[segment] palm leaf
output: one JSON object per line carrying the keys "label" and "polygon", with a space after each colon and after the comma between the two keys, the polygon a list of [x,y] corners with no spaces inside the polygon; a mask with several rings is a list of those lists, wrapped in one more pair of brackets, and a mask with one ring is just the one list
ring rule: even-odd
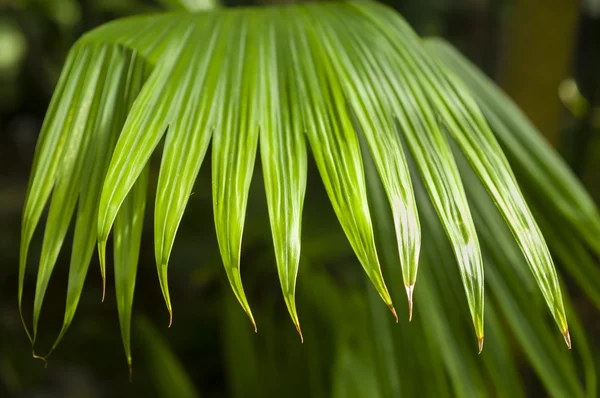
{"label": "palm leaf", "polygon": [[[268,32],[262,39],[264,52],[260,69],[265,72],[261,78],[260,86],[263,91],[263,100],[262,105],[267,112],[263,117],[260,130],[260,151],[269,216],[275,250],[278,272],[286,305],[294,323],[301,336],[300,326],[295,303],[295,289],[300,257],[302,214],[306,187],[307,171],[307,153],[300,107],[302,102],[298,96],[298,89],[293,79],[294,63],[291,56],[285,52],[286,43],[276,39],[281,34],[281,28],[275,24],[269,23]],[[283,107],[288,112],[280,112]],[[269,76],[277,77],[269,80]]]}
{"label": "palm leaf", "polygon": [[130,371],[132,370],[132,360],[130,342],[130,336],[132,309],[138,263],[147,197],[149,165],[144,170],[123,203],[115,220],[114,243],[114,263],[115,289],[118,312],[125,352]]}
{"label": "palm leaf", "polygon": [[[568,328],[558,278],[544,240],[499,144],[487,123],[476,101],[455,75],[423,46],[421,41],[397,14],[370,1],[224,10],[195,13],[182,12],[130,18],[110,23],[87,34],[74,46],[49,109],[37,149],[23,216],[19,293],[21,303],[29,243],[53,188],[35,294],[32,341],[36,338],[38,320],[47,285],[78,199],[82,219],[93,219],[97,211],[97,235],[102,275],[105,279],[106,242],[120,211],[125,212],[115,231],[117,238],[134,228],[117,249],[116,274],[121,275],[118,296],[125,347],[129,347],[129,325],[140,231],[135,214],[144,206],[142,173],[166,133],[155,207],[155,250],[160,284],[168,309],[172,311],[167,279],[167,267],[176,232],[210,141],[215,225],[222,259],[233,293],[253,322],[252,313],[241,282],[240,253],[249,188],[259,144],[278,270],[285,300],[294,323],[300,330],[294,300],[306,175],[306,138],[335,213],[361,265],[384,303],[395,313],[379,261],[358,134],[361,130],[381,181],[393,219],[399,267],[411,305],[416,278],[421,235],[419,216],[429,196],[456,258],[473,325],[481,346],[483,339],[484,280],[481,250],[462,176],[451,147],[454,141],[492,198],[519,245],[550,310],[568,343]],[[451,318],[445,313],[446,299],[455,297],[456,291],[436,294],[434,287],[442,279],[430,279],[423,297],[432,306],[430,338],[447,340],[442,331]],[[83,245],[71,266],[78,286],[68,297],[68,309],[74,314],[89,259],[89,246],[97,237],[77,227],[75,240]],[[577,231],[588,231],[576,225],[597,222],[597,215],[589,210],[580,219],[562,218]],[[425,262],[439,275],[456,276],[444,262],[431,258]],[[460,363],[458,351],[448,342],[444,354],[448,367]],[[563,202],[561,216],[576,202],[563,193]],[[410,175],[406,159],[410,155],[419,174]],[[413,186],[417,181],[426,193],[415,198]],[[111,138],[116,128],[119,135],[113,151]],[[435,235],[436,244],[445,244],[443,236]],[[343,360],[354,361],[351,353]],[[113,60],[124,53],[125,60]]]}
{"label": "palm leaf", "polygon": [[380,178],[384,181],[386,192],[393,214],[394,223],[401,260],[403,279],[409,302],[409,319],[412,318],[412,295],[416,280],[420,245],[420,231],[418,215],[407,164],[405,159],[400,136],[397,134],[392,117],[385,111],[390,109],[390,104],[387,98],[378,95],[378,83],[371,72],[380,67],[370,59],[364,58],[362,54],[367,44],[353,31],[346,30],[342,20],[337,20],[334,10],[328,10],[332,21],[336,23],[335,27],[321,23],[321,33],[326,46],[323,50],[331,54],[332,70],[344,72],[341,82],[344,86],[344,91],[353,107],[353,111],[365,136],[373,155]]}
{"label": "palm leaf", "polygon": [[[195,60],[198,61],[198,57],[204,57],[201,69],[188,73],[184,84],[186,88],[185,96],[188,100],[191,108],[198,112],[187,112],[176,122],[170,125],[165,142],[157,189],[154,220],[155,232],[155,249],[159,278],[168,309],[172,311],[168,290],[167,277],[167,265],[177,230],[195,181],[209,144],[211,116],[214,112],[211,100],[217,94],[215,85],[209,86],[209,82],[216,82],[220,64],[215,63],[209,71],[208,62],[215,48],[216,34],[210,32],[219,32],[219,26],[211,26],[203,32],[210,38],[203,49],[195,52]],[[201,91],[196,88],[204,83],[206,95],[200,95]]]}
{"label": "palm leaf", "polygon": [[[427,40],[427,48],[436,55],[463,80],[474,94],[479,105],[516,172],[542,229],[555,253],[563,262],[566,267],[566,271],[572,275],[591,300],[600,308],[600,297],[595,287],[600,283],[600,271],[594,262],[593,255],[600,256],[600,246],[597,238],[600,234],[600,217],[592,200],[563,161],[551,148],[516,106],[498,89],[494,87],[492,82],[447,44],[436,39]],[[561,225],[563,228],[553,228],[552,225]]]}

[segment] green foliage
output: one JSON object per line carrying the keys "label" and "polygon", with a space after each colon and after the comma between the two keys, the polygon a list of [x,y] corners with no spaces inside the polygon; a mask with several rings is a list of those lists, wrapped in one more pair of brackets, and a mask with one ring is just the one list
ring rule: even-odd
{"label": "green foliage", "polygon": [[166,398],[174,396],[185,398],[199,398],[199,395],[189,377],[181,364],[164,339],[148,319],[142,317],[138,317],[135,322],[137,333],[144,342],[147,349],[144,357],[148,366],[148,372],[152,377],[152,381],[156,386],[157,396]]}
{"label": "green foliage", "polygon": [[206,10],[215,8],[220,2],[213,0],[158,0],[166,6],[175,9],[179,9],[193,11]]}
{"label": "green foliage", "polygon": [[[564,267],[598,306],[594,281],[600,280],[592,255],[600,255],[600,217],[584,190],[507,99],[447,45],[419,39],[397,14],[375,3],[347,2],[236,9],[196,13],[179,12],[117,20],[87,34],[72,49],[48,111],[37,148],[24,211],[19,282],[20,308],[30,241],[52,193],[38,270],[32,333],[23,321],[33,345],[46,288],[78,202],[64,326],[56,342],[62,338],[75,313],[95,243],[98,242],[102,276],[106,279],[106,244],[113,229],[116,292],[125,352],[131,365],[130,323],[150,160],[164,138],[154,213],[154,245],[160,285],[170,313],[172,309],[166,273],[177,231],[210,142],[213,207],[218,244],[231,289],[253,323],[254,319],[242,285],[240,259],[249,190],[259,149],[278,273],[287,309],[300,333],[295,300],[309,148],[334,211],[355,254],[373,285],[336,289],[336,281],[310,264],[305,276],[306,321],[303,326],[308,356],[291,347],[290,357],[309,361],[300,373],[312,382],[297,390],[315,396],[453,395],[442,387],[449,383],[458,396],[484,395],[490,379],[501,395],[526,395],[517,375],[511,330],[546,387],[558,396],[579,396],[596,391],[594,365],[576,314],[569,313],[577,349],[588,370],[585,389],[579,382],[573,358],[557,342],[542,307],[546,304],[570,348],[570,335],[557,274],[536,218]],[[228,299],[225,306],[225,340],[230,341],[227,356],[234,395],[263,390],[277,394],[277,383],[292,379],[275,353],[259,353]],[[417,317],[411,326],[394,324],[383,314],[378,295],[395,315],[396,287],[405,285],[411,320],[414,291]],[[488,291],[486,332],[493,340],[491,352],[478,358],[471,346],[468,330],[474,327],[481,351],[484,334],[484,263]],[[331,240],[322,227],[317,234],[304,238],[312,250],[303,263],[318,262],[331,248],[326,244],[315,250],[315,243]],[[276,316],[264,316],[266,333],[274,333]],[[433,382],[416,386],[413,374],[426,375]],[[465,291],[470,317],[458,309]],[[334,363],[331,373],[317,371],[323,363]],[[393,282],[389,292],[382,275]]]}

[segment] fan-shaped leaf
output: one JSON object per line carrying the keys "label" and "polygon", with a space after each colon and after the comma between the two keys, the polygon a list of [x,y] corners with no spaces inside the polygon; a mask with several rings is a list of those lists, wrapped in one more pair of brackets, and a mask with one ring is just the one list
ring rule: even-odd
{"label": "fan-shaped leaf", "polygon": [[[171,306],[167,283],[167,265],[175,236],[198,172],[212,136],[212,190],[217,237],[225,269],[236,298],[253,318],[241,283],[240,254],[249,191],[259,139],[267,199],[278,270],[286,304],[297,327],[294,293],[300,253],[301,218],[306,180],[306,154],[305,133],[330,201],[350,244],[381,298],[395,312],[383,278],[375,245],[358,133],[362,131],[389,202],[401,263],[402,278],[410,297],[416,278],[420,239],[419,220],[403,146],[407,145],[417,167],[424,185],[417,198],[427,207],[426,190],[434,208],[426,211],[429,225],[435,224],[435,211],[451,244],[449,249],[455,253],[477,337],[483,338],[483,274],[480,248],[461,179],[454,157],[462,151],[494,200],[523,251],[562,331],[566,334],[566,322],[556,274],[544,242],[500,148],[470,94],[440,62],[431,56],[405,22],[387,8],[368,2],[293,5],[260,9],[243,8],[205,13],[178,13],[130,18],[111,23],[86,35],[73,49],[48,115],[37,153],[24,212],[19,277],[19,299],[21,303],[28,247],[51,190],[56,185],[46,227],[34,307],[34,341],[42,299],[78,197],[80,201],[75,233],[64,333],[77,304],[95,235],[86,229],[98,206],[97,234],[103,278],[105,274],[105,246],[115,218],[116,274],[122,333],[129,360],[129,325],[143,204],[139,184],[146,185],[145,167],[163,135],[167,135],[157,191],[155,215],[155,251],[161,288],[170,312]],[[427,254],[432,270],[423,300],[433,306],[430,329],[419,319],[427,337],[406,352],[417,353],[421,346],[432,352],[443,341],[442,356],[458,394],[471,394],[484,389],[485,370],[476,368],[473,382],[460,381],[461,374],[475,367],[475,359],[461,352],[466,343],[444,331],[450,324],[456,336],[471,326],[467,318],[449,316],[449,301],[462,295],[459,279],[446,265],[452,261],[433,252]],[[559,210],[541,218],[549,224],[559,219],[580,236],[597,230],[598,218],[581,196],[550,189],[538,190],[553,195],[550,208]],[[510,286],[527,287],[531,276],[514,268],[521,264],[503,233],[497,246],[510,253],[502,256],[497,274],[507,278]],[[498,135],[514,155],[535,144],[505,137],[513,126],[501,119]],[[539,171],[524,174],[533,181],[562,181],[566,177],[558,171],[549,174]],[[125,79],[122,56],[144,59]],[[571,365],[563,366],[569,376],[557,383],[563,391],[574,391]],[[447,128],[459,148],[454,156],[442,126]],[[498,307],[508,318],[512,303],[501,299]],[[543,208],[543,194],[533,194],[536,212]],[[353,350],[357,360],[370,360],[372,353]],[[482,107],[490,121],[494,122],[493,106]],[[581,203],[585,208],[579,213],[564,203]],[[446,241],[434,233],[436,246],[445,247]],[[125,113],[127,118],[111,153]],[[435,380],[445,380],[446,374],[437,371]],[[592,238],[585,238],[591,247],[598,249]],[[564,259],[564,241],[557,252]],[[146,80],[145,66],[154,67]],[[139,93],[131,87],[145,82]]]}

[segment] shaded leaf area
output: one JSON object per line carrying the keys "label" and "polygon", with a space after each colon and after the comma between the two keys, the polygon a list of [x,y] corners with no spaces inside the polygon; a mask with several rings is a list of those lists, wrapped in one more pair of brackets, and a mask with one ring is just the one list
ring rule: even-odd
{"label": "shaded leaf area", "polygon": [[145,317],[137,317],[135,322],[136,330],[147,350],[144,357],[147,368],[152,376],[152,380],[156,387],[156,396],[165,397],[175,396],[185,398],[199,398],[200,396],[193,383],[167,341],[150,321]]}
{"label": "shaded leaf area", "polygon": [[60,78],[56,92],[65,95],[55,97],[50,107],[35,154],[34,169],[28,190],[28,197],[22,218],[28,221],[22,231],[21,261],[19,279],[19,306],[22,299],[22,288],[29,243],[51,192],[52,197],[45,228],[37,280],[33,316],[33,331],[28,333],[33,344],[36,338],[38,321],[45,292],[77,203],[77,212],[69,275],[66,308],[63,327],[54,346],[60,341],[72,321],[81,293],[97,239],[95,225],[98,215],[99,196],[109,162],[129,107],[136,97],[144,80],[146,64],[137,54],[119,47],[101,45],[86,47],[74,47],[68,62],[73,59],[74,69],[69,71],[69,80]]}
{"label": "shaded leaf area", "polygon": [[[348,384],[361,373],[365,378],[363,387],[387,396],[401,390],[417,391],[410,381],[398,378],[411,366],[428,366],[427,352],[444,366],[431,370],[432,377],[449,381],[458,395],[471,395],[487,389],[484,380],[517,376],[498,370],[515,359],[501,348],[478,368],[477,357],[465,354],[473,344],[469,331],[474,328],[481,352],[485,323],[499,348],[515,344],[503,331],[508,323],[548,389],[554,383],[570,397],[583,394],[572,360],[565,359],[541,309],[544,302],[570,346],[570,337],[557,272],[533,214],[550,227],[548,234],[558,257],[591,297],[596,293],[584,280],[594,261],[588,249],[597,250],[598,215],[587,196],[551,151],[538,145],[538,134],[507,104],[496,105],[498,94],[488,83],[456,77],[466,73],[432,52],[396,13],[375,3],[349,2],[224,10],[202,13],[176,13],[130,18],[110,23],[84,36],[73,48],[47,114],[37,148],[23,216],[19,295],[21,305],[29,244],[46,205],[50,203],[39,264],[31,331],[23,320],[33,345],[46,289],[76,207],[77,212],[65,321],[57,343],[73,319],[94,247],[98,243],[102,277],[106,279],[106,247],[112,229],[117,300],[127,361],[131,364],[130,323],[150,160],[154,153],[162,153],[154,210],[154,245],[159,283],[169,312],[173,312],[166,273],[177,232],[200,169],[210,148],[213,214],[220,255],[234,295],[254,324],[254,317],[241,280],[241,251],[251,182],[260,155],[276,264],[285,303],[299,333],[300,323],[295,298],[301,251],[302,224],[309,150],[322,181],[329,201],[349,244],[370,281],[367,297],[341,298],[336,311],[355,311],[371,317],[362,328],[378,327],[384,337],[360,342],[337,335],[332,344],[344,354],[335,358],[333,394],[341,397],[361,390]],[[398,286],[408,294],[410,320],[414,299],[420,342],[404,341],[381,312],[378,296],[395,315]],[[490,319],[484,322],[484,262],[488,276]],[[574,320],[578,352],[584,356],[585,336]],[[225,329],[241,344],[249,339],[237,326]],[[259,389],[258,379],[236,374],[242,383]],[[528,206],[517,182],[527,180]],[[394,240],[392,251],[387,243],[375,245],[381,235]],[[531,163],[519,159],[522,151],[534,153]],[[469,310],[467,316],[454,316],[456,305]],[[576,188],[563,192],[551,180]],[[569,237],[580,251],[566,250]],[[516,179],[501,146],[515,165]],[[426,268],[430,274],[417,278],[417,269]],[[464,378],[474,368],[481,377]],[[328,322],[341,316],[327,311]],[[542,301],[527,299],[541,291]],[[371,192],[381,180],[381,193]],[[582,269],[574,257],[587,261]]]}

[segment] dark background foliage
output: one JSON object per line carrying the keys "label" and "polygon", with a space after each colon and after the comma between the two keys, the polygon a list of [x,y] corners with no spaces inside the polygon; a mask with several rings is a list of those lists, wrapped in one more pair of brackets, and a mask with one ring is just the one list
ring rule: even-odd
{"label": "dark background foliage", "polygon": [[[133,333],[134,367],[133,383],[129,383],[119,332],[114,293],[110,286],[106,301],[100,304],[101,282],[96,258],[92,263],[75,322],[45,370],[42,362],[30,358],[30,347],[20,323],[16,301],[20,216],[37,136],[65,56],[75,40],[85,32],[105,22],[123,16],[164,9],[160,2],[147,0],[0,0],[0,396],[60,397],[154,395],[161,391],[152,366],[152,341],[143,333]],[[526,0],[409,0],[396,3],[389,1],[421,35],[443,35],[503,86],[574,169],[596,200],[600,200],[600,3],[593,0],[585,2],[549,0],[542,3]],[[155,324],[202,395],[218,397],[228,395],[227,371],[228,357],[223,326],[228,324],[226,295],[230,295],[218,255],[212,218],[208,167],[203,167],[177,240],[170,268],[170,280],[176,316],[172,329],[165,329],[168,319],[156,277],[152,244],[152,222],[146,223],[133,313],[147,317],[142,325]],[[244,282],[261,319],[261,311],[277,313],[274,327],[263,332],[278,340],[282,333],[294,333],[280,294],[273,258],[262,189],[256,182],[250,199],[242,266],[254,268]],[[62,320],[68,265],[68,250],[63,250],[48,292],[41,321],[41,348],[50,346]],[[325,198],[322,186],[310,169],[304,235],[317,234],[324,228],[340,229]],[[340,230],[335,241],[324,242],[330,253],[319,261],[342,285],[364,276],[339,270],[341,266],[354,261]],[[534,375],[526,366],[519,370],[534,392],[540,387]],[[36,276],[30,265],[25,291],[32,293]],[[39,249],[42,237],[38,233],[32,247]],[[318,330],[308,331],[305,337],[318,338]],[[594,327],[594,311],[584,321]]]}

